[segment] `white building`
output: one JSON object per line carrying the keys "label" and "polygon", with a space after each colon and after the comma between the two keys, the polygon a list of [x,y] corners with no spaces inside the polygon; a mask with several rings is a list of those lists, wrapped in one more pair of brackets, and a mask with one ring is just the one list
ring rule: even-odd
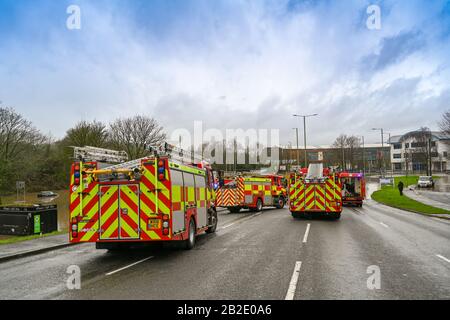
{"label": "white building", "polygon": [[[416,138],[413,137],[415,132],[411,132],[403,135],[392,136],[389,142],[391,147],[391,162],[394,171],[402,171],[406,170],[413,171],[426,171],[426,160],[424,160],[424,153],[427,147],[423,142],[419,142]],[[431,132],[431,152],[432,172],[450,172],[450,161],[449,157],[450,149],[450,136],[440,132]]]}

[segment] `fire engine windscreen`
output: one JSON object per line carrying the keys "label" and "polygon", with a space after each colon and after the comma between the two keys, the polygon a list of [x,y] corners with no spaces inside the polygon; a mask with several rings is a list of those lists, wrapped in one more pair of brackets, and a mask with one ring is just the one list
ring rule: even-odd
{"label": "fire engine windscreen", "polygon": [[323,179],[323,163],[313,163],[309,164],[308,170],[306,178],[308,180],[319,179]]}

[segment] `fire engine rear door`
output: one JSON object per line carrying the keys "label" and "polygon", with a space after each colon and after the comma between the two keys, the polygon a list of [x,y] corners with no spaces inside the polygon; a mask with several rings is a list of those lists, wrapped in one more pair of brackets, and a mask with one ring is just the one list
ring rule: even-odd
{"label": "fire engine rear door", "polygon": [[140,232],[139,221],[139,185],[120,185],[119,208],[119,239],[139,239]]}
{"label": "fire engine rear door", "polygon": [[116,186],[100,186],[100,197],[99,201],[100,209],[100,239],[105,240],[111,240],[120,238],[119,237],[119,188],[116,184]]}

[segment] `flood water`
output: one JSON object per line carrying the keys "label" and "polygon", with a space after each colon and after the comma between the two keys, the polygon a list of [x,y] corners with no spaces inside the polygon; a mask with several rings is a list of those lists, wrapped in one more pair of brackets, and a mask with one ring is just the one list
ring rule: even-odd
{"label": "flood water", "polygon": [[432,191],[439,192],[450,192],[450,176],[443,176],[441,177],[435,181],[435,186],[433,189],[429,189]]}

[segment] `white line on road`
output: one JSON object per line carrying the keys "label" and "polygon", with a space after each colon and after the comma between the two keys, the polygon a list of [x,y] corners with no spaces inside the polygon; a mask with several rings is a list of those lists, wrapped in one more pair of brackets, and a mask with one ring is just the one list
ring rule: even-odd
{"label": "white line on road", "polygon": [[386,228],[389,228],[389,226],[382,222],[379,222],[380,224]]}
{"label": "white line on road", "polygon": [[260,212],[241,219],[237,219],[237,220],[231,223],[220,228],[218,229],[221,230],[222,230],[230,227],[238,223],[240,223],[249,220],[262,214],[263,213],[262,211]]}
{"label": "white line on road", "polygon": [[450,263],[450,259],[448,259],[445,257],[441,255],[437,254],[436,256],[445,261],[449,263]]}
{"label": "white line on road", "polygon": [[297,261],[295,265],[294,271],[292,276],[288,290],[286,295],[285,300],[293,300],[295,295],[298,281],[300,271],[302,263],[301,261]]}
{"label": "white line on road", "polygon": [[310,223],[308,223],[307,226],[304,236],[303,241],[303,243],[306,243],[307,241],[310,229]]}
{"label": "white line on road", "polygon": [[146,258],[129,265],[124,267],[108,273],[106,273],[106,276],[109,276],[124,270],[131,267],[148,260],[153,258],[153,256],[151,256]]}

